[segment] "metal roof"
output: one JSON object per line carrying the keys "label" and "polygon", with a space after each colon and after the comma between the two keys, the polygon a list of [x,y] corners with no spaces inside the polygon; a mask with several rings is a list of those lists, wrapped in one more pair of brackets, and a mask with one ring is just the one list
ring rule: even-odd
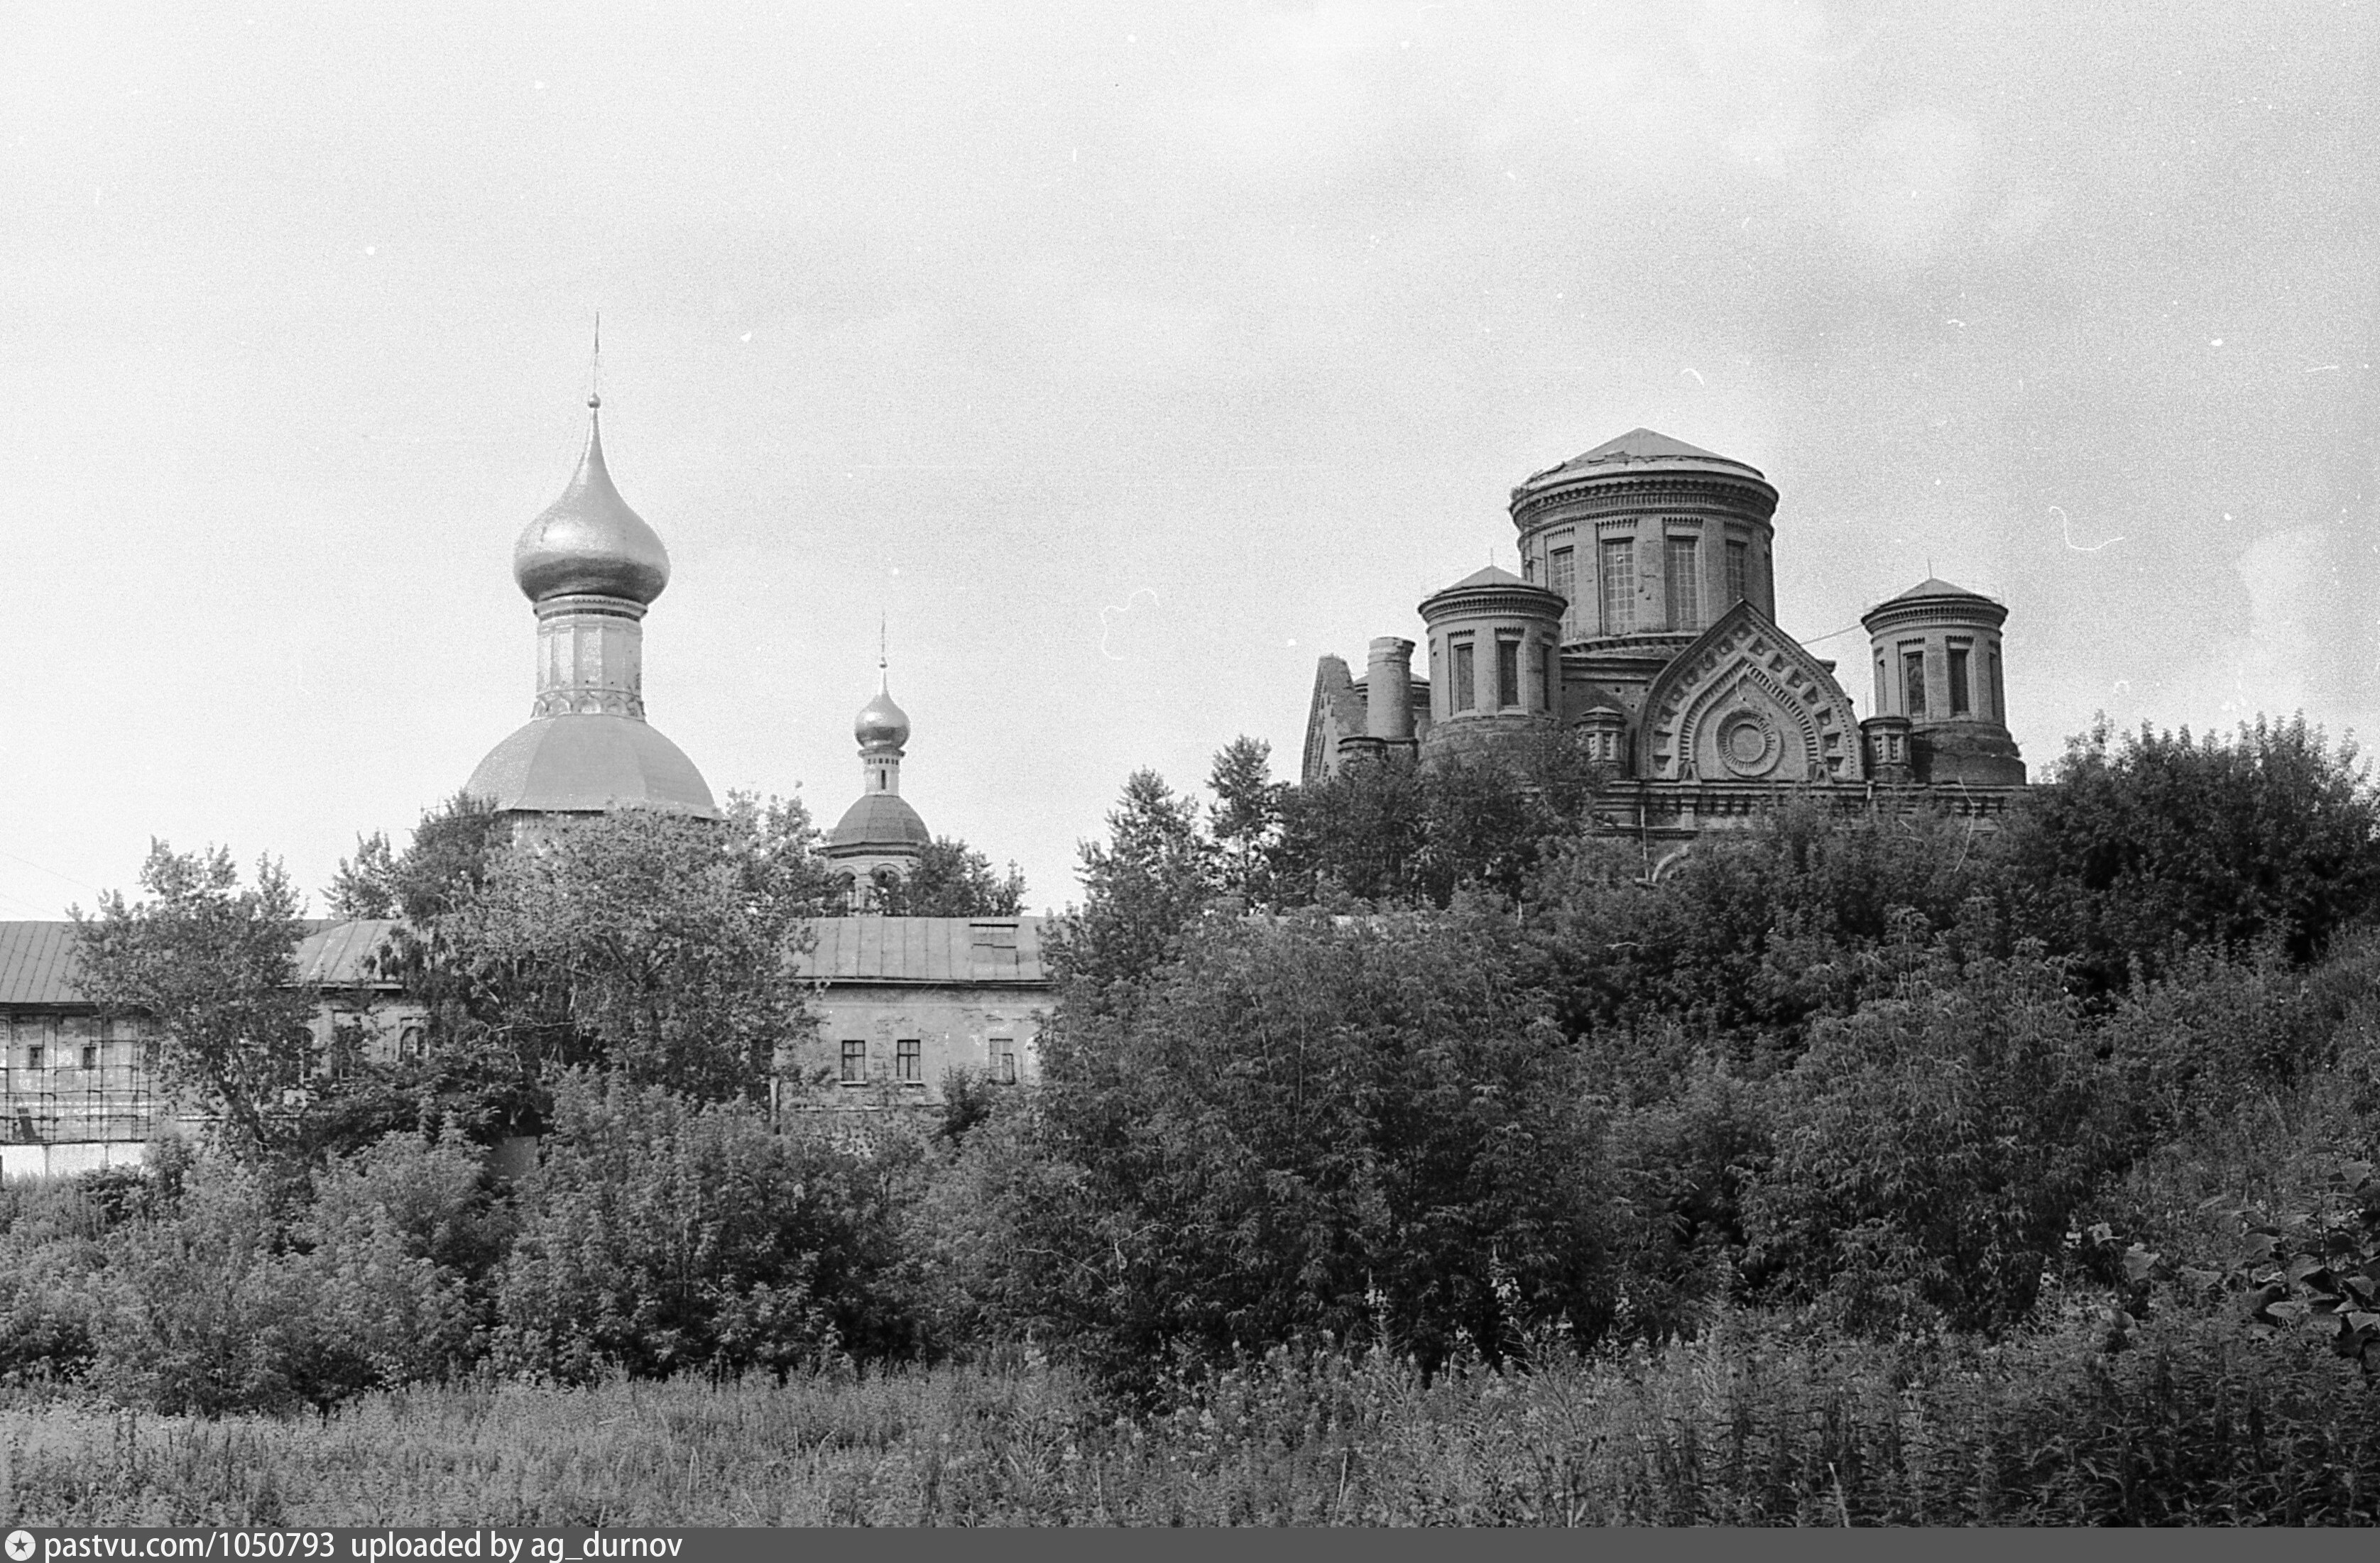
{"label": "metal roof", "polygon": [[830,984],[844,983],[1046,986],[1050,982],[1044,958],[1043,917],[1026,916],[1005,919],[868,916],[811,919],[818,943],[802,963],[805,975]]}
{"label": "metal roof", "polygon": [[396,919],[358,919],[323,925],[301,941],[296,952],[297,977],[301,983],[337,987],[395,987],[401,985],[371,969],[368,963],[377,954],[398,924]]}
{"label": "metal roof", "polygon": [[0,921],[0,1004],[42,1005],[88,1003],[68,981],[75,963],[76,924],[66,921]]}
{"label": "metal roof", "polygon": [[846,811],[826,839],[828,848],[849,853],[871,847],[919,848],[931,842],[930,833],[915,808],[894,793],[871,793],[861,795]]}
{"label": "metal roof", "polygon": [[1987,601],[1996,600],[1982,594],[1955,585],[1938,577],[1930,577],[1888,600],[1893,602],[1941,597],[1953,598],[1973,598]]}
{"label": "metal roof", "polygon": [[[801,963],[805,976],[828,983],[1046,987],[1051,982],[1044,956],[1044,917],[1032,916],[1001,919],[852,916],[808,920],[818,942]],[[84,1005],[90,1002],[69,981],[75,963],[76,925],[67,921],[0,922],[0,1005],[39,1006]],[[389,918],[316,923],[295,952],[299,981],[331,987],[391,987],[391,981],[369,971],[364,961],[381,948],[396,923]]]}
{"label": "metal roof", "polygon": [[658,807],[708,818],[721,818],[710,792],[693,762],[672,742],[640,719],[609,713],[570,713],[531,720],[487,754],[466,784],[466,792],[501,811],[598,813],[621,806]]}
{"label": "metal roof", "polygon": [[1555,466],[1532,475],[1521,487],[1530,490],[1550,479],[1603,474],[1607,470],[1673,469],[1728,472],[1761,478],[1758,468],[1640,427]]}
{"label": "metal roof", "polygon": [[[72,983],[77,963],[77,926],[68,920],[0,922],[0,1005],[40,1006],[82,1006],[92,1002]],[[311,921],[295,953],[299,981],[328,987],[395,986],[391,980],[368,974],[362,962],[383,943],[395,923],[388,918],[341,922]]]}

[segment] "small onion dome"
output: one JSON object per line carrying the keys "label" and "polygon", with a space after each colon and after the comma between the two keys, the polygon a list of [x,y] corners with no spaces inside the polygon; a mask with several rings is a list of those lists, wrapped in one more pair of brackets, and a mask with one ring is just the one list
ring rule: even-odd
{"label": "small onion dome", "polygon": [[590,412],[589,432],[580,464],[561,496],[526,527],[516,545],[514,568],[517,584],[533,601],[562,595],[594,594],[649,604],[663,591],[669,577],[669,557],[657,533],[621,498],[608,472],[600,440],[600,415]]}
{"label": "small onion dome", "polygon": [[881,689],[858,713],[855,725],[855,735],[863,751],[873,752],[898,750],[905,746],[912,732],[909,719],[889,694],[889,689]]}
{"label": "small onion dome", "polygon": [[913,852],[930,843],[931,835],[918,813],[895,793],[870,793],[855,802],[829,834],[827,843],[830,854],[847,854],[863,849],[889,849]]}

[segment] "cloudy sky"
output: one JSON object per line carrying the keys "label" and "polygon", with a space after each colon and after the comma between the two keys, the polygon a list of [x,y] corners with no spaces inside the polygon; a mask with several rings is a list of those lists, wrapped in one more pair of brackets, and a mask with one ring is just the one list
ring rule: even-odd
{"label": "cloudy sky", "polygon": [[359,830],[405,830],[528,714],[533,618],[508,575],[513,539],[565,481],[582,438],[590,317],[601,309],[607,453],[623,491],[668,541],[676,573],[646,624],[649,709],[719,790],[795,791],[831,821],[859,790],[850,718],[873,689],[879,615],[890,619],[893,688],[916,723],[904,789],[932,827],[1025,867],[1037,908],[1078,897],[1074,859],[1135,766],[1189,784],[1235,733],[1263,736],[1293,766],[1317,654],[1415,629],[1421,595],[1514,549],[1503,501],[1520,478],[1640,424],[1754,463],[1776,483],[1780,618],[1856,673],[1863,609],[1932,572],[2005,600],[2012,725],[2035,768],[2094,719],[2199,727],[2287,710],[2380,736],[2380,517],[2374,517],[2375,20],[2371,3],[2081,6],[1727,3],[329,6],[187,0],[169,6],[19,5],[0,63],[0,917],[48,916],[132,879],[150,837],[277,854],[317,894]]}

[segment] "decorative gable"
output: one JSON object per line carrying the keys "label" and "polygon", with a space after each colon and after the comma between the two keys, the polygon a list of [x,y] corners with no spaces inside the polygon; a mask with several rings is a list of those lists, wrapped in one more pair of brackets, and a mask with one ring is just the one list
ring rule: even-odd
{"label": "decorative gable", "polygon": [[1864,778],[1857,721],[1846,696],[1823,665],[1748,601],[1739,601],[1657,675],[1646,695],[1638,747],[1640,777],[1659,781],[1738,781],[1797,783],[1856,782]]}
{"label": "decorative gable", "polygon": [[1326,654],[1318,660],[1302,757],[1301,782],[1308,784],[1333,771],[1340,737],[1365,732],[1365,705],[1356,691],[1347,664],[1340,657]]}

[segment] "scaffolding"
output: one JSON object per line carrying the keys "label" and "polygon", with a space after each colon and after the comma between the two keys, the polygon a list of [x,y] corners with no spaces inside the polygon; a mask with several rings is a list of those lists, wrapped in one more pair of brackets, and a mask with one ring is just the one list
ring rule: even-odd
{"label": "scaffolding", "polygon": [[0,1020],[6,1039],[0,1060],[0,1174],[11,1179],[139,1163],[141,1147],[162,1128],[163,1105],[153,1084],[155,1038],[138,1017],[103,1017],[88,1005],[34,1009],[11,1004]]}

